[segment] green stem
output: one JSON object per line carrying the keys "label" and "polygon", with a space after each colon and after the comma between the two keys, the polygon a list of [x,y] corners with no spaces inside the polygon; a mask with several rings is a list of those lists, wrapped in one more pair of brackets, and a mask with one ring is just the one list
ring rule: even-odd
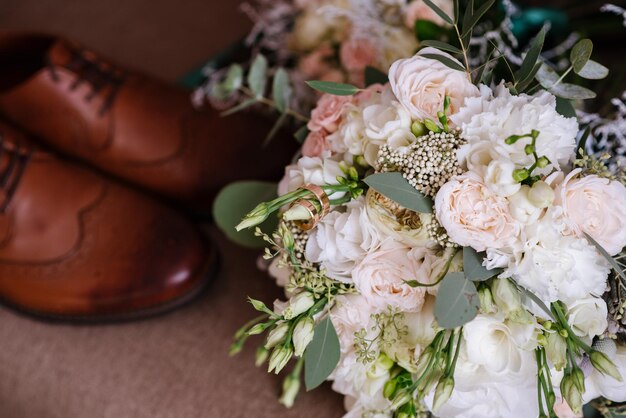
{"label": "green stem", "polygon": [[235,338],[238,339],[245,335],[246,335],[246,331],[253,326],[263,321],[268,318],[269,318],[269,314],[262,314],[245,323],[235,334]]}
{"label": "green stem", "polygon": [[573,66],[570,66],[560,77],[550,88],[554,88],[556,86],[573,70]]}
{"label": "green stem", "polygon": [[461,35],[459,31],[458,24],[455,24],[454,27],[462,50],[465,63],[466,73],[469,81],[471,82],[471,71],[469,66],[469,62],[466,48],[462,39]]}
{"label": "green stem", "polygon": [[543,404],[542,381],[541,374],[542,376],[542,371],[543,367],[540,353],[540,349],[535,349],[535,353],[538,370],[537,377],[537,392],[538,400],[540,415],[545,414],[545,410]]}
{"label": "green stem", "polygon": [[463,331],[463,327],[461,327],[458,332],[458,339],[454,357],[450,372],[451,377],[453,375],[456,367],[456,365],[460,351],[460,349],[462,342]]}
{"label": "green stem", "polygon": [[581,340],[576,335],[572,330],[567,320],[563,311],[558,303],[552,303],[551,306],[554,312],[558,318],[561,324],[561,326],[565,328],[568,333],[568,339],[571,339],[578,347],[582,348],[585,352],[590,353],[594,350],[588,345]]}
{"label": "green stem", "polygon": [[[257,97],[251,90],[244,86],[243,85],[240,89],[242,92],[251,98],[267,106],[277,110],[276,105],[274,101],[263,97]],[[289,115],[302,122],[307,123],[309,120],[309,118],[291,109],[287,108],[284,113]]]}

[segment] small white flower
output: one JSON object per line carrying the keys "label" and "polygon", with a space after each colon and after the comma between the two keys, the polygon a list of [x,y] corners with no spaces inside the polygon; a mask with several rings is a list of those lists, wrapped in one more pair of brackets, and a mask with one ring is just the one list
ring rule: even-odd
{"label": "small white flower", "polygon": [[[296,164],[285,167],[285,174],[278,186],[278,194],[283,195],[307,184],[323,185],[330,184],[338,184],[337,177],[344,176],[338,162],[330,158],[310,157],[301,157]],[[346,193],[342,192],[335,192],[328,196],[332,199],[336,199],[341,197]]]}
{"label": "small white flower", "polygon": [[516,168],[515,164],[509,161],[502,159],[497,160],[492,160],[487,167],[484,178],[486,185],[495,193],[503,197],[507,197],[516,193],[522,185],[513,179],[513,172]]}
{"label": "small white flower", "polygon": [[607,330],[608,324],[607,318],[608,312],[606,303],[602,298],[596,297],[590,297],[576,300],[568,304],[568,319],[573,331],[577,336],[586,338],[590,342],[594,337],[602,334]]}

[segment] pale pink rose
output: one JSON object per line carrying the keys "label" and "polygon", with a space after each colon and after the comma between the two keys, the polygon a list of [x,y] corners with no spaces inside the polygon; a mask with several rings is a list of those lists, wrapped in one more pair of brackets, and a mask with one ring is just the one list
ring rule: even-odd
{"label": "pale pink rose", "polygon": [[321,75],[333,70],[328,60],[333,56],[334,52],[331,46],[325,44],[306,55],[302,56],[298,62],[298,70],[308,78],[315,79],[319,79]]}
{"label": "pale pink rose", "polygon": [[302,154],[307,157],[317,157],[322,156],[323,153],[330,150],[330,146],[327,137],[327,133],[323,130],[310,132],[303,144],[302,149]]}
{"label": "pale pink rose", "polygon": [[455,114],[463,105],[466,98],[479,96],[479,90],[471,81],[465,72],[452,69],[434,59],[426,58],[423,54],[439,54],[457,62],[453,57],[434,48],[429,47],[423,49],[413,57],[396,61],[392,65],[389,71],[389,81],[392,89],[398,101],[404,106],[414,119],[422,120],[428,118],[437,120],[437,112],[442,111],[445,95],[450,98],[450,114]]}
{"label": "pale pink rose", "polygon": [[[440,26],[450,26],[427,5],[421,0],[414,0],[406,7],[404,20],[405,24],[409,29],[413,30],[417,20],[428,20]],[[453,17],[453,2],[450,0],[434,0],[433,2],[449,16]]]}
{"label": "pale pink rose", "polygon": [[351,100],[349,96],[339,96],[328,94],[323,94],[319,100],[316,107],[311,113],[311,118],[307,126],[310,131],[318,131],[323,129],[330,133],[332,133],[336,131],[342,119],[345,106]]}
{"label": "pale pink rose", "polygon": [[555,404],[554,411],[559,418],[583,418],[583,415],[579,415],[573,412],[568,404],[563,399],[559,399]]}
{"label": "pale pink rose", "polygon": [[416,312],[420,310],[424,302],[425,292],[425,287],[412,287],[406,284],[405,280],[416,280],[423,283],[430,282],[430,264],[425,260],[428,250],[421,247],[411,249],[390,241],[387,242],[381,249],[371,252],[357,265],[352,274],[355,286],[359,292],[373,308],[379,311],[385,310],[389,306],[400,309],[405,312]]}
{"label": "pale pink rose", "polygon": [[577,169],[571,172],[556,189],[554,204],[561,207],[563,218],[570,232],[580,237],[584,237],[584,233],[588,234],[604,248],[609,254],[614,255],[620,252],[626,245],[626,187],[617,181],[613,181],[593,175],[579,177],[581,169]]}
{"label": "pale pink rose", "polygon": [[489,248],[504,248],[514,243],[521,229],[520,224],[510,214],[507,199],[497,195],[486,186],[480,176],[472,172],[467,172],[452,179],[442,186],[435,198],[435,208],[437,218],[448,234],[452,241],[462,246],[470,246],[479,251],[483,251]]}
{"label": "pale pink rose", "polygon": [[340,49],[340,59],[343,66],[348,72],[353,72],[358,71],[363,72],[366,66],[375,64],[377,60],[377,53],[376,49],[372,43],[364,39],[351,39],[342,43]]}
{"label": "pale pink rose", "polygon": [[370,100],[374,94],[380,94],[385,90],[385,85],[377,83],[369,86],[357,93],[354,97],[355,105],[358,106],[362,105],[365,102]]}
{"label": "pale pink rose", "polygon": [[326,72],[323,73],[317,78],[322,81],[326,81],[338,83],[345,82],[345,78],[343,73],[338,69],[333,68],[329,68]]}

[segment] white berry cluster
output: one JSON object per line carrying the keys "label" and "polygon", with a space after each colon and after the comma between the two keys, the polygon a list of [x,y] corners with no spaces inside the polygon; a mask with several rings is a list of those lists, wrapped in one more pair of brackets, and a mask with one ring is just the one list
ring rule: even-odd
{"label": "white berry cluster", "polygon": [[451,132],[444,132],[436,133],[432,131],[425,135],[417,138],[416,142],[401,150],[392,151],[387,145],[381,147],[378,156],[378,164],[381,172],[401,172],[410,184],[426,196],[434,197],[441,186],[454,176],[460,174],[464,171],[459,167],[456,155],[457,149],[466,142],[459,135],[459,129]]}
{"label": "white berry cluster", "polygon": [[447,248],[458,247],[458,245],[451,241],[445,229],[441,225],[434,215],[431,219],[430,223],[426,224],[426,226],[430,239],[434,241],[443,248]]}

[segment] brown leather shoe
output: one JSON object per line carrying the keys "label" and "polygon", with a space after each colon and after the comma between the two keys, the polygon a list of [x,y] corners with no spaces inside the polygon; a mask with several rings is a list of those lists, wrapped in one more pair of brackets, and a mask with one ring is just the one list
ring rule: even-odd
{"label": "brown leather shoe", "polygon": [[213,110],[197,111],[191,105],[189,93],[181,88],[121,68],[66,40],[50,36],[5,34],[0,36],[0,112],[17,124],[57,150],[84,160],[103,170],[167,197],[182,200],[197,208],[208,208],[217,191],[227,182],[244,179],[278,179],[296,148],[294,140],[273,141],[267,149],[261,146],[263,136],[271,129],[263,118],[251,114],[221,117]]}
{"label": "brown leather shoe", "polygon": [[0,301],[23,312],[54,319],[91,320],[124,320],[160,313],[184,303],[203,288],[216,265],[217,255],[194,227],[174,211],[126,187],[118,185],[89,170],[62,161],[47,153],[35,150],[29,140],[4,123],[0,122]]}

